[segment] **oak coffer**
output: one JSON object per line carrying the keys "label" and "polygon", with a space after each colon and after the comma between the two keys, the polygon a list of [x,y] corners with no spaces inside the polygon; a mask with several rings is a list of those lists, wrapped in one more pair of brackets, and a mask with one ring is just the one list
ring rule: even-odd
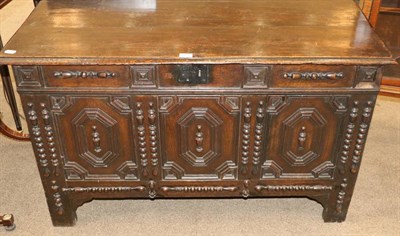
{"label": "oak coffer", "polygon": [[12,65],[30,131],[31,139],[53,224],[57,226],[69,226],[75,224],[77,207],[93,199],[118,198],[163,198],[304,196],[316,200],[324,206],[323,219],[327,222],[341,222],[345,219],[354,188],[382,75],[382,66],[393,62],[389,53],[352,0],[347,0],[269,0],[190,1],[167,0],[89,0],[81,1],[59,0],[43,0],[1,52],[0,64]]}

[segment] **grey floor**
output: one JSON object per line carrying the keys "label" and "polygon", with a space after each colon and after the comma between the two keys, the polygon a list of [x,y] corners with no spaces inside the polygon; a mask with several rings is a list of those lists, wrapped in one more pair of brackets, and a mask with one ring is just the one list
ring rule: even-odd
{"label": "grey floor", "polygon": [[[380,97],[377,103],[360,173],[347,219],[344,223],[323,223],[321,216],[322,208],[318,203],[303,198],[295,199],[203,200],[157,200],[153,201],[137,200],[109,201],[95,201],[86,204],[78,209],[78,221],[76,226],[71,228],[56,228],[52,226],[30,143],[16,142],[0,136],[0,212],[9,212],[15,214],[17,227],[15,231],[7,232],[0,227],[0,235],[400,235],[400,99]],[[31,0],[15,0],[0,11],[0,31],[5,42],[17,29],[33,8]],[[3,99],[0,99],[0,111],[8,111]],[[5,119],[11,119],[6,113]]]}

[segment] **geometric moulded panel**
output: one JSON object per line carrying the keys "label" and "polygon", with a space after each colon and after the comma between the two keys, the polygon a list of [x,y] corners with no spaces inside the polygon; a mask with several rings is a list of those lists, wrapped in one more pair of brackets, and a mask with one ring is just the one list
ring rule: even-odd
{"label": "geometric moulded panel", "polygon": [[347,110],[348,96],[278,96],[268,96],[267,117],[268,128],[266,142],[266,147],[267,151],[264,157],[263,161],[261,178],[266,179],[274,178],[285,179],[297,179],[301,178],[314,179],[332,179],[337,156],[336,153],[339,146],[340,134]]}
{"label": "geometric moulded panel", "polygon": [[[237,136],[239,121],[240,108],[239,98],[234,96],[226,97],[219,96],[207,97],[177,96],[179,97],[160,97],[160,121],[162,134],[161,135],[161,141],[164,148],[163,163],[163,178],[166,180],[207,180],[230,179],[237,179],[237,160],[238,156],[237,147]],[[232,134],[223,136],[228,129]]]}
{"label": "geometric moulded panel", "polygon": [[130,106],[131,97],[127,96],[112,96],[108,95],[100,96],[74,96],[68,95],[63,97],[61,96],[56,97],[50,96],[50,100],[52,105],[52,114],[54,115],[55,125],[60,132],[57,132],[58,139],[64,144],[60,154],[64,161],[64,169],[69,180],[138,180],[138,169],[135,151],[133,116],[133,111]]}
{"label": "geometric moulded panel", "polygon": [[[323,116],[320,114],[316,108],[300,108],[284,121],[282,127],[285,141],[281,148],[282,156],[291,166],[304,166],[311,162],[319,157],[322,151],[322,148],[319,142],[313,142],[312,139],[318,140],[321,138],[324,127],[327,123]],[[312,137],[307,137],[307,131],[308,133],[312,130]]]}
{"label": "geometric moulded panel", "polygon": [[[222,120],[209,109],[207,108],[203,108],[193,107],[177,121],[180,131],[181,136],[180,145],[180,155],[193,166],[205,166],[220,154],[221,144],[220,146],[221,139],[222,129],[221,131]],[[188,140],[190,140],[189,133],[189,129],[193,127],[198,120],[202,120],[208,125],[198,126],[194,128],[198,128],[197,129],[198,138],[203,138],[202,141],[208,141],[209,150],[205,150],[200,146],[195,149],[197,150],[191,150]],[[209,133],[211,134],[209,138],[205,138],[201,136],[202,132],[205,128],[209,129]]]}
{"label": "geometric moulded panel", "polygon": [[[81,140],[77,144],[78,155],[89,163],[94,167],[105,167],[119,156],[116,143],[114,143],[118,140],[112,137],[118,137],[118,131],[117,122],[103,111],[97,108],[84,108],[72,121],[75,130],[76,140]],[[101,139],[98,142],[100,146],[103,142],[112,145],[107,145],[107,149],[105,150],[98,147],[93,147],[96,146],[93,135],[101,129],[106,132],[102,132],[102,135],[97,139]],[[96,122],[95,126],[88,125]]]}

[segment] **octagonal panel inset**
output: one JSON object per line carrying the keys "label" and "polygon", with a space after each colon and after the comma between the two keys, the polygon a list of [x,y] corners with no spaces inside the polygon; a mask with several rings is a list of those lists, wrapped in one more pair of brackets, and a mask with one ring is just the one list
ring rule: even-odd
{"label": "octagonal panel inset", "polygon": [[237,165],[238,161],[238,130],[240,119],[240,101],[238,97],[232,96],[228,97],[214,96],[178,96],[174,97],[160,97],[160,129],[165,132],[160,132],[161,142],[163,148],[162,163],[162,175],[165,180],[207,180],[230,179],[238,179]]}
{"label": "octagonal panel inset", "polygon": [[321,114],[316,108],[300,108],[285,120],[284,119],[282,127],[285,141],[282,145],[281,153],[285,161],[286,161],[293,166],[304,166],[316,159],[321,155],[321,146],[317,144],[323,135],[324,127],[327,123],[326,119]]}
{"label": "octagonal panel inset", "polygon": [[177,122],[180,132],[181,141],[180,142],[180,156],[190,163],[193,166],[205,166],[219,155],[221,146],[220,144],[221,140],[221,126],[223,122],[212,110],[202,107],[193,107],[187,111]]}
{"label": "octagonal panel inset", "polygon": [[[338,152],[342,137],[341,134],[344,126],[344,122],[347,118],[347,109],[341,105],[346,105],[346,99],[342,99],[342,95],[338,96],[328,95],[288,95],[284,96],[274,95],[273,98],[269,97],[268,104],[273,104],[268,106],[267,114],[268,126],[266,141],[266,152],[263,161],[261,178],[266,179],[274,178],[287,179],[332,179]],[[339,108],[334,102],[339,100],[341,104]]]}
{"label": "octagonal panel inset", "polygon": [[[74,131],[76,138],[78,147],[77,148],[79,157],[90,163],[94,167],[106,167],[120,155],[115,140],[118,135],[117,121],[115,120],[102,110],[98,108],[85,108],[72,120]],[[96,144],[93,140],[93,132],[97,133],[99,141]],[[97,127],[94,132],[93,127]]]}

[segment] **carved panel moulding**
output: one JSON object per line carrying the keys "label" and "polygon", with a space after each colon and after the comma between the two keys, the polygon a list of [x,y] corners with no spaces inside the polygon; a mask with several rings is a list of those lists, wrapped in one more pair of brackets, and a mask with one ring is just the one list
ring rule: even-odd
{"label": "carved panel moulding", "polygon": [[97,127],[96,126],[92,126],[92,138],[93,144],[95,148],[94,149],[95,152],[97,153],[101,152],[100,142],[101,138],[100,140],[100,135],[97,130]]}
{"label": "carved panel moulding", "polygon": [[239,112],[240,107],[239,106],[239,97],[223,97],[223,102],[221,102],[223,106],[226,110],[227,112],[231,113],[232,111],[235,112]]}
{"label": "carved panel moulding", "polygon": [[264,191],[262,190],[271,191],[319,191],[332,190],[333,188],[332,186],[320,185],[256,185],[255,188],[258,191]]}
{"label": "carved panel moulding", "polygon": [[276,115],[278,114],[286,107],[287,103],[287,97],[283,96],[269,96],[268,99],[267,108],[267,112],[271,114]]}
{"label": "carved panel moulding", "polygon": [[311,171],[312,175],[316,178],[332,178],[334,172],[335,166],[331,161],[328,161],[324,162],[315,168]]}
{"label": "carved panel moulding", "polygon": [[362,116],[361,119],[361,123],[358,130],[358,133],[356,141],[355,149],[353,154],[351,170],[351,173],[356,173],[359,167],[359,163],[360,163],[364,146],[366,140],[366,136],[368,131],[370,119],[371,119],[373,102],[372,101],[368,101],[366,106],[363,110]]}
{"label": "carved panel moulding", "polygon": [[156,196],[156,188],[155,184],[156,185],[155,181],[151,180],[150,182],[149,180],[148,189],[148,194],[150,199],[154,199]]}
{"label": "carved panel moulding", "polygon": [[52,183],[51,190],[52,188],[53,193],[53,197],[55,209],[57,214],[59,215],[63,215],[64,213],[64,209],[61,197],[61,194],[59,192],[59,187],[54,179],[51,183]]}
{"label": "carved panel moulding", "polygon": [[304,107],[306,108],[300,108],[283,121],[284,133],[284,139],[288,141],[283,142],[281,149],[281,154],[284,160],[289,164],[293,166],[305,166],[309,163],[317,159],[321,156],[323,146],[317,145],[317,142],[311,142],[311,146],[305,149],[305,144],[307,136],[307,131],[305,126],[302,126],[299,133],[297,135],[297,142],[298,150],[292,150],[290,141],[292,138],[291,132],[294,132],[294,128],[304,120],[309,120],[312,126],[314,131],[312,136],[316,139],[315,137],[323,137],[323,131],[327,124],[327,119],[322,115],[320,111],[316,108]]}
{"label": "carved panel moulding", "polygon": [[263,141],[264,131],[264,115],[265,117],[264,110],[264,105],[263,101],[259,101],[259,106],[257,109],[256,119],[256,123],[254,139],[254,145],[253,162],[253,167],[252,174],[257,176],[258,172],[258,165],[260,162],[260,158],[262,154],[262,150],[263,144],[262,146]]}
{"label": "carved panel moulding", "polygon": [[340,186],[340,192],[338,194],[337,198],[336,211],[337,213],[341,213],[342,212],[342,208],[344,200],[346,193],[345,191],[347,187],[347,178],[344,178],[342,184]]}
{"label": "carved panel moulding", "polygon": [[378,86],[379,81],[377,81],[377,78],[379,78],[381,71],[380,73],[381,70],[375,67],[364,66],[360,66],[357,71],[357,75],[355,81],[355,87],[357,88],[376,87]]}
{"label": "carved panel moulding", "polygon": [[138,179],[137,174],[137,164],[130,161],[126,161],[119,167],[117,168],[117,172],[116,172],[120,178],[121,179],[131,180],[135,180]]}
{"label": "carved panel moulding", "polygon": [[163,168],[163,178],[166,180],[174,180],[181,179],[185,174],[185,170],[176,163],[172,161],[168,161],[163,165],[162,170]]}
{"label": "carved panel moulding", "polygon": [[157,141],[158,139],[157,134],[156,115],[156,109],[155,111],[153,102],[150,102],[149,105],[150,108],[148,112],[148,116],[150,135],[150,151],[151,163],[153,167],[153,171],[152,172],[153,176],[157,176],[158,174],[158,160]]}
{"label": "carved panel moulding", "polygon": [[217,168],[216,169],[216,173],[218,174],[218,178],[221,179],[226,179],[224,180],[232,179],[230,180],[236,179],[237,175],[237,167],[235,163],[235,162],[228,160],[223,163]]}
{"label": "carved panel moulding", "polygon": [[[136,161],[136,155],[131,155],[134,148],[123,150],[123,146],[130,142],[134,135],[132,128],[136,127],[132,118],[133,112],[130,106],[130,97],[126,96],[99,96],[68,95],[64,96],[49,96],[49,102],[52,114],[54,115],[54,125],[56,130],[71,129],[75,130],[68,136],[62,132],[55,132],[54,134],[61,143],[70,141],[74,143],[74,149],[67,150],[63,149],[59,154],[65,161],[64,168],[66,175],[69,180],[118,180],[122,179],[136,180],[139,176]],[[131,131],[123,138],[120,137],[121,132],[119,125],[122,122],[126,122],[126,127]],[[95,107],[90,107],[80,108],[80,105],[86,101],[100,104]],[[110,168],[109,172],[105,173],[100,170],[104,167]],[[121,156],[122,152],[130,154]],[[135,156],[135,160],[130,159],[131,156]],[[105,103],[103,107],[100,103]],[[85,164],[90,164],[89,168]]]}
{"label": "carved panel moulding", "polygon": [[303,150],[304,149],[304,145],[306,141],[307,135],[306,131],[306,127],[304,126],[302,126],[298,136],[298,148],[299,150]]}
{"label": "carved panel moulding", "polygon": [[[223,120],[209,108],[201,107],[193,107],[185,113],[177,122],[180,132],[180,155],[189,163],[193,166],[199,167],[200,166],[206,166],[217,158],[221,154],[222,130]],[[194,122],[202,121],[206,123],[205,125],[196,125],[196,134],[192,137],[188,136],[190,127]],[[190,139],[193,139],[196,146],[195,152],[190,149]],[[211,134],[209,137],[205,137],[203,131],[208,128]],[[204,143],[206,139],[209,144],[210,148],[207,150],[204,149]]]}
{"label": "carved panel moulding", "polygon": [[54,133],[53,128],[50,124],[50,117],[49,112],[46,107],[44,103],[39,104],[42,108],[42,118],[45,125],[44,130],[45,128],[47,144],[51,162],[52,164],[55,176],[59,176],[60,174],[59,159],[58,161],[56,150],[54,139]]}
{"label": "carved panel moulding", "polygon": [[250,196],[249,184],[250,186],[250,180],[244,180],[243,185],[242,195],[245,199],[246,198]]}
{"label": "carved panel moulding", "polygon": [[52,111],[62,112],[62,111],[65,107],[70,105],[68,100],[63,96],[50,96],[50,102]]}
{"label": "carved panel moulding", "polygon": [[139,191],[143,192],[146,188],[143,186],[137,186],[135,187],[78,187],[66,188],[62,188],[62,191],[65,192],[83,193],[88,192],[122,192]]}
{"label": "carved panel moulding", "polygon": [[[94,167],[106,167],[117,160],[120,152],[118,148],[119,142],[120,141],[119,136],[118,122],[110,114],[99,108],[85,108],[80,111],[72,120],[74,132],[75,140],[83,140],[83,142],[76,142],[77,149],[80,157]],[[87,134],[86,128],[91,121],[95,121],[97,124],[90,127],[92,133]],[[108,131],[102,133],[102,137],[100,140],[100,131],[102,129]],[[100,148],[108,142],[109,143],[108,148]],[[92,142],[92,146],[88,144]],[[105,141],[99,142],[102,140],[107,140]]]}
{"label": "carved panel moulding", "polygon": [[247,102],[244,111],[242,134],[242,156],[241,161],[242,165],[241,172],[243,175],[247,174],[247,166],[249,157],[250,143],[250,139],[251,119],[252,116],[251,111],[250,102]]}
{"label": "carved panel moulding", "polygon": [[224,191],[233,192],[238,190],[238,187],[234,187],[212,186],[181,186],[171,187],[163,186],[165,187],[161,187],[161,190],[165,192],[222,192]]}
{"label": "carved panel moulding", "polygon": [[245,66],[244,70],[245,72],[245,82],[243,86],[244,88],[253,87],[266,87],[267,85],[268,74],[270,70],[270,66]]}
{"label": "carved panel moulding", "polygon": [[142,169],[142,175],[146,177],[148,174],[147,166],[148,164],[146,148],[146,135],[144,123],[144,113],[141,107],[142,107],[142,103],[137,103],[136,108],[137,106],[136,115],[137,129],[138,139],[139,149],[139,153]]}
{"label": "carved panel moulding", "polygon": [[[51,122],[50,113],[46,107],[45,103],[40,103],[41,111],[41,116],[45,129],[41,130],[39,126],[38,119],[33,103],[28,103],[28,117],[31,123],[32,127],[32,131],[34,142],[38,149],[37,150],[40,166],[42,169],[43,176],[48,178],[50,177],[54,177],[50,183],[50,187],[52,191],[48,197],[49,201],[51,198],[53,202],[53,209],[59,217],[64,214],[64,207],[63,203],[62,196],[59,190],[59,187],[55,178],[60,176],[61,172],[59,166],[60,164],[58,159],[54,137],[54,131]],[[53,172],[51,172],[49,166],[47,156],[46,157],[46,151],[50,157],[51,163],[53,167]],[[43,138],[40,131],[44,132],[44,138]]]}
{"label": "carved panel moulding", "polygon": [[132,83],[132,87],[156,87],[156,70],[155,66],[145,66],[141,65],[139,66],[132,66],[130,67],[132,79],[133,79]]}
{"label": "carved panel moulding", "polygon": [[332,98],[332,104],[334,108],[335,108],[337,112],[346,112],[347,110],[348,97],[340,96],[336,96]]}
{"label": "carved panel moulding", "polygon": [[285,73],[283,76],[283,78],[287,79],[296,80],[335,80],[344,78],[344,74],[341,72],[338,73],[334,72],[288,72],[290,73]]}
{"label": "carved panel moulding", "polygon": [[48,166],[48,162],[46,154],[45,145],[43,141],[42,134],[41,130],[39,126],[37,114],[34,108],[34,104],[33,103],[29,103],[27,104],[28,108],[28,118],[32,126],[31,131],[32,129],[32,134],[34,142],[36,148],[37,156],[39,159],[40,166],[42,170],[42,173],[44,177],[49,177],[50,175],[50,170]]}
{"label": "carved panel moulding", "polygon": [[350,151],[354,133],[358,115],[359,110],[358,106],[359,102],[355,101],[351,110],[349,117],[349,122],[347,126],[345,135],[344,142],[340,159],[341,164],[340,171],[343,175],[344,173],[346,164],[349,157],[349,153]]}
{"label": "carved panel moulding", "polygon": [[279,164],[272,160],[266,160],[263,165],[262,168],[262,178],[280,178],[282,174],[283,170],[283,169]]}
{"label": "carved panel moulding", "polygon": [[113,72],[105,71],[95,72],[97,71],[57,71],[53,73],[53,75],[54,77],[60,79],[79,78],[83,79],[90,78],[113,78],[117,76],[117,74]]}
{"label": "carved panel moulding", "polygon": [[201,125],[197,125],[197,131],[195,135],[196,149],[196,151],[200,153],[204,150],[203,146],[204,134],[202,131],[202,127]]}
{"label": "carved panel moulding", "polygon": [[17,68],[16,66],[16,76],[17,82],[19,87],[28,87],[32,88],[35,87],[39,88],[42,87],[41,78],[42,78],[41,73],[40,67],[35,66],[33,67],[18,66]]}
{"label": "carved panel moulding", "polygon": [[80,165],[76,162],[69,162],[64,165],[64,169],[67,174],[69,180],[119,180],[123,179],[128,180],[137,180],[138,178],[137,169],[137,165],[130,161],[126,161],[119,166],[114,173],[110,174],[101,174],[91,173],[86,169]]}

